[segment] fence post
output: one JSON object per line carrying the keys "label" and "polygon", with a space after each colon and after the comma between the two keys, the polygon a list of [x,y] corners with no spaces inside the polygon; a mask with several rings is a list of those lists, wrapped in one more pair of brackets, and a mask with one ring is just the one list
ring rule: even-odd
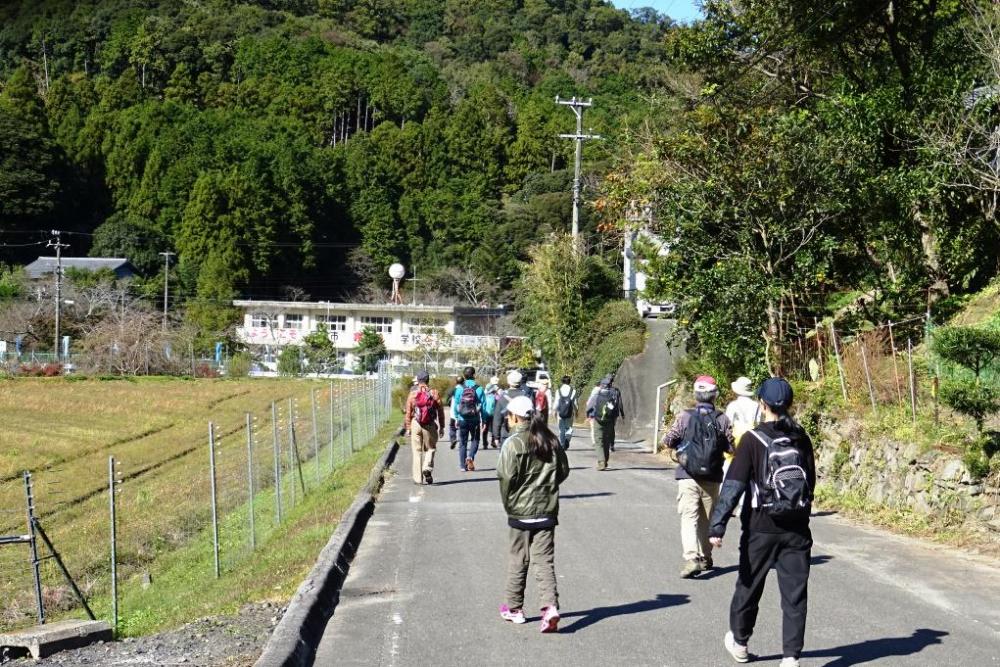
{"label": "fence post", "polygon": [[835,358],[838,370],[842,393],[843,398],[845,402],[848,400],[847,390],[843,367],[836,332],[833,321],[831,320],[830,328],[831,332],[831,337],[833,342],[835,354]]}
{"label": "fence post", "polygon": [[31,472],[25,471],[23,475],[26,497],[27,520],[29,532],[29,543],[34,585],[34,590],[39,624],[45,624],[45,616],[41,585],[40,564],[35,526],[35,510]]}
{"label": "fence post", "polygon": [[355,392],[356,382],[352,382],[352,386],[349,393],[348,406],[348,423],[350,438],[350,450],[353,455],[355,449],[355,428],[354,424],[355,402],[356,399],[354,395]]}
{"label": "fence post", "polygon": [[287,424],[288,430],[288,449],[289,473],[291,476],[289,498],[289,507],[294,508],[296,500],[295,477],[295,473],[297,465],[297,451],[294,439],[294,407],[293,398],[288,398],[288,420]]}
{"label": "fence post", "polygon": [[330,385],[329,416],[329,448],[330,472],[332,473],[335,467],[335,447],[334,442],[335,438],[334,423],[335,414],[334,395],[334,384],[331,380]]}
{"label": "fence post", "polygon": [[282,517],[281,486],[281,457],[276,402],[272,401],[271,405],[272,421],[273,451],[274,476],[276,524],[280,524]]}
{"label": "fence post", "polygon": [[316,406],[316,388],[311,388],[310,396],[311,400],[312,435],[314,448],[315,472],[317,487],[319,486],[321,478],[320,457],[320,452],[318,434],[318,426]]}
{"label": "fence post", "polygon": [[898,369],[897,350],[894,339],[893,322],[889,319],[888,327],[891,349],[893,357],[893,366],[897,397],[897,401],[901,404],[903,399],[902,394],[901,383]]}
{"label": "fence post", "polygon": [[113,632],[117,634],[119,622],[118,593],[117,566],[117,533],[116,510],[116,489],[115,460],[114,456],[109,456],[108,474],[109,494],[110,530],[111,588]]}
{"label": "fence post", "polygon": [[209,421],[209,453],[211,492],[212,525],[213,531],[214,563],[214,571],[216,579],[220,577],[219,538],[216,478],[215,445],[214,423]]}
{"label": "fence post", "polygon": [[912,422],[915,427],[916,425],[916,390],[913,366],[912,345],[912,339],[908,339],[908,368],[910,395]]}
{"label": "fence post", "polygon": [[255,493],[254,480],[253,443],[254,443],[252,417],[251,413],[247,412],[246,417],[247,447],[248,475],[248,510],[250,541],[251,549],[255,550],[256,546],[255,529],[254,502]]}
{"label": "fence post", "polygon": [[877,413],[877,405],[873,387],[873,384],[867,359],[866,348],[865,344],[863,342],[860,347],[860,348],[866,380],[872,406],[873,413]]}

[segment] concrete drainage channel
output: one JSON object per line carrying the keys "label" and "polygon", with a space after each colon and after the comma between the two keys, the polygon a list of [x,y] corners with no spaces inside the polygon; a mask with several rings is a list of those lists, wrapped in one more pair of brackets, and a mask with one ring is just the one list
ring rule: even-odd
{"label": "concrete drainage channel", "polygon": [[385,473],[395,460],[399,447],[398,442],[392,441],[372,471],[367,484],[344,515],[327,545],[323,549],[314,567],[298,589],[254,667],[304,667],[313,664],[316,647],[339,601],[339,594],[375,506],[375,499],[383,484]]}

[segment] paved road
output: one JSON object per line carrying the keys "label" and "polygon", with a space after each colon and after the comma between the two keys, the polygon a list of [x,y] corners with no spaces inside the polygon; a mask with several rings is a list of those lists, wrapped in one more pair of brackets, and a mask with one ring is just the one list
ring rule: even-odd
{"label": "paved road", "polygon": [[[534,622],[519,627],[501,622],[497,614],[503,588],[507,531],[494,476],[495,450],[480,454],[477,473],[459,473],[453,452],[442,449],[434,487],[413,486],[409,478],[409,448],[401,450],[395,469],[402,472],[388,484],[348,578],[340,604],[319,647],[316,665],[406,665],[656,665],[708,667],[733,664],[721,648],[735,573],[735,531],[715,560],[720,569],[704,580],[679,580],[679,527],[674,502],[676,487],[670,472],[649,454],[619,449],[608,472],[596,472],[593,452],[578,439],[569,452],[573,471],[563,490],[561,525],[557,532],[557,563],[563,620],[560,635],[540,635]],[[988,564],[955,557],[953,553],[849,525],[833,516],[814,520],[815,546],[806,652],[801,663],[806,666],[891,665],[1000,665],[1000,569]],[[760,621],[750,649],[767,664],[780,661],[780,615],[774,578],[764,596]],[[535,607],[534,580],[530,577],[526,609]]]}

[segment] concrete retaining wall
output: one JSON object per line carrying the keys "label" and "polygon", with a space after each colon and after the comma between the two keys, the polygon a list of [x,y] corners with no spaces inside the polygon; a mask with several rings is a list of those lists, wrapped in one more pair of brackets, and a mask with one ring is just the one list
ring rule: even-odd
{"label": "concrete retaining wall", "polygon": [[319,640],[339,601],[339,594],[370,517],[374,511],[375,497],[381,488],[385,472],[392,464],[398,451],[399,444],[392,441],[374,468],[367,484],[341,519],[332,537],[321,553],[314,567],[298,589],[255,666],[260,667],[295,667],[312,665]]}

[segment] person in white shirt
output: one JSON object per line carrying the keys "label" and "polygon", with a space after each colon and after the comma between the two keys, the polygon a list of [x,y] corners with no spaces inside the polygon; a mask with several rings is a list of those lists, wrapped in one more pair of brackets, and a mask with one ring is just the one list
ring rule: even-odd
{"label": "person in white shirt", "polygon": [[730,385],[732,390],[738,397],[730,402],[725,409],[725,414],[733,425],[734,442],[739,443],[740,439],[744,433],[754,428],[759,423],[759,412],[758,401],[754,399],[755,393],[752,387],[751,380],[746,377],[740,377]]}
{"label": "person in white shirt", "polygon": [[555,402],[555,411],[558,421],[559,442],[564,450],[569,448],[573,432],[573,424],[578,411],[578,396],[571,384],[571,376],[562,376],[561,385],[557,392]]}

